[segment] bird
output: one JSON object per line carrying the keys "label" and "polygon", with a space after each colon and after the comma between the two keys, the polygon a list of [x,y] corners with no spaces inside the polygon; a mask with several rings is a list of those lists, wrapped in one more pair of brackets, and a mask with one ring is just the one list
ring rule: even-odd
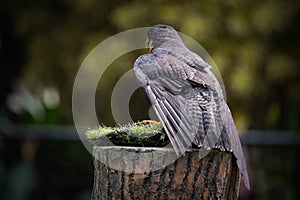
{"label": "bird", "polygon": [[150,28],[147,33],[147,41],[150,52],[146,54],[139,56],[134,63],[134,70],[138,83],[143,87],[152,106],[170,141],[177,156],[184,155],[186,150],[193,145],[195,145],[209,152],[212,148],[233,152],[244,183],[246,188],[250,188],[245,159],[238,133],[230,110],[225,100],[221,86],[214,74],[211,70],[211,66],[198,55],[187,48],[176,30],[171,25],[159,24]]}

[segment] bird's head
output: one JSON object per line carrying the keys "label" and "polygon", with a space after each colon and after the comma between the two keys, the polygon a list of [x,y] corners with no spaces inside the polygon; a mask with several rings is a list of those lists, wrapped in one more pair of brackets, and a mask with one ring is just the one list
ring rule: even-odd
{"label": "bird's head", "polygon": [[163,48],[176,47],[180,47],[184,46],[182,41],[176,30],[172,27],[168,25],[158,24],[160,25],[156,25],[149,29],[147,35],[148,46],[151,50],[157,48]]}

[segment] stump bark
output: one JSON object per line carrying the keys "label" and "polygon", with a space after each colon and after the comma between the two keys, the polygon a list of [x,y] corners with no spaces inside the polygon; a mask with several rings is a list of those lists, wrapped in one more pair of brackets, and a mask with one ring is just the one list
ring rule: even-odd
{"label": "stump bark", "polygon": [[237,167],[235,158],[231,152],[222,152],[218,150],[212,150],[208,155],[201,159],[199,157],[199,149],[191,149],[187,151],[185,155],[177,158],[172,148],[152,148],[130,147],[119,147],[115,146],[109,147],[104,147],[96,146],[94,149],[94,183],[92,195],[92,199],[97,200],[124,199],[128,200],[139,199],[159,200],[174,199],[185,199],[189,200],[196,199],[237,199],[239,190],[240,174]]}

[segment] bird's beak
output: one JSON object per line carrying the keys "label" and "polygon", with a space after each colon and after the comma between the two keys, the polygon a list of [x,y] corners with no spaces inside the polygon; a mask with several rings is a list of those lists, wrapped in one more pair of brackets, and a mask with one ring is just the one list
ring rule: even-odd
{"label": "bird's beak", "polygon": [[151,49],[150,50],[150,52],[151,52],[153,48],[152,41],[150,41],[147,37],[146,44],[147,48]]}
{"label": "bird's beak", "polygon": [[151,52],[152,52],[153,46],[151,40],[148,44],[150,51]]}

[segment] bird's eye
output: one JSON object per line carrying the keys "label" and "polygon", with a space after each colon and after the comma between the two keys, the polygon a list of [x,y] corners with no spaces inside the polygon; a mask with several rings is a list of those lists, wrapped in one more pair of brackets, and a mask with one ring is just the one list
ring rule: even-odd
{"label": "bird's eye", "polygon": [[158,27],[165,29],[169,28],[168,27],[167,25],[161,25]]}

